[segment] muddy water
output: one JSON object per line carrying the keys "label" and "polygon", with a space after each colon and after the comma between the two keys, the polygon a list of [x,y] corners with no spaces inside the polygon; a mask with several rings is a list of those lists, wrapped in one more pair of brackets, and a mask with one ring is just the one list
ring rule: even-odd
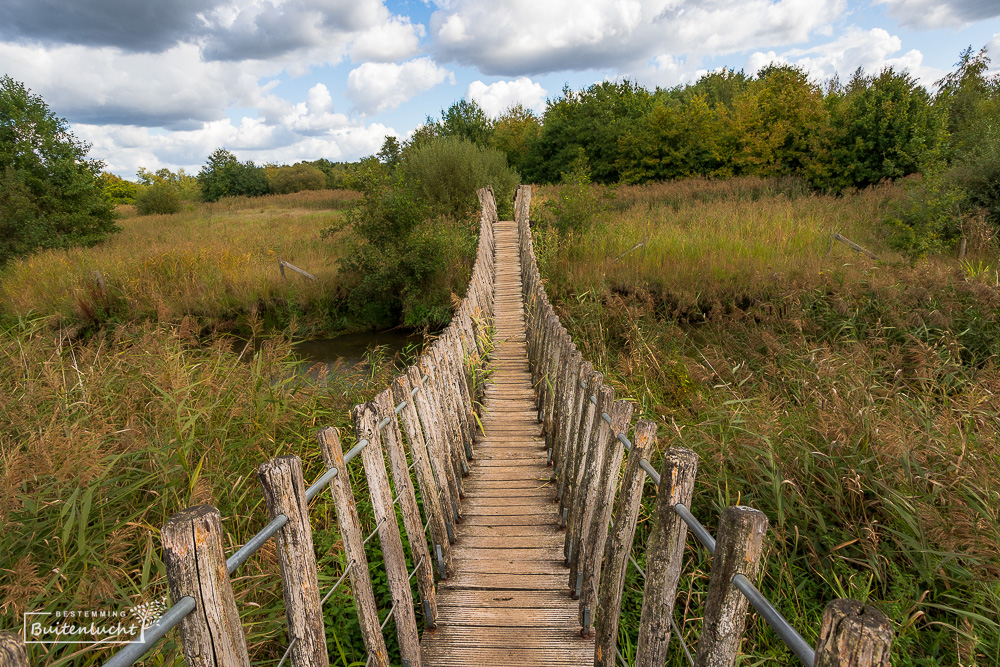
{"label": "muddy water", "polygon": [[389,359],[410,348],[410,357],[419,354],[424,342],[422,333],[395,331],[384,331],[341,335],[333,338],[304,341],[295,344],[294,348],[296,353],[302,360],[301,370],[314,377],[338,372],[349,371],[365,361],[367,355],[371,354],[376,348]]}

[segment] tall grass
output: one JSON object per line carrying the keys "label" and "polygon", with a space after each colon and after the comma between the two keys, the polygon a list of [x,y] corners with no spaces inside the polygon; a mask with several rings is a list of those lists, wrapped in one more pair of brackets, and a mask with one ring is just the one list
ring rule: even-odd
{"label": "tall grass", "polygon": [[[800,285],[826,269],[840,270],[845,263],[863,270],[872,264],[839,244],[832,245],[834,231],[879,251],[890,262],[900,257],[885,250],[877,224],[900,195],[894,186],[885,186],[844,197],[820,196],[809,193],[797,180],[743,178],[726,181],[694,181],[599,189],[598,199],[604,206],[594,211],[591,224],[579,233],[560,236],[553,227],[536,226],[538,259],[554,290],[581,293],[603,286],[613,290],[643,290],[671,305],[681,315],[698,317],[704,310],[726,304],[741,303]],[[560,186],[540,188],[537,205],[543,208]]]}
{"label": "tall grass", "polygon": [[[111,321],[126,322],[143,319],[177,323],[186,315],[216,322],[253,312],[279,310],[288,317],[323,317],[311,312],[323,308],[332,309],[337,287],[337,262],[342,252],[339,237],[323,240],[319,233],[340,218],[339,210],[359,195],[342,191],[309,191],[295,194],[254,198],[232,198],[212,204],[191,205],[187,210],[171,215],[136,216],[127,214],[119,223],[123,231],[97,247],[38,253],[7,265],[0,280],[0,311],[24,317],[29,313],[57,314],[62,324],[85,327]],[[312,273],[318,280],[311,281],[291,272],[283,279],[279,271],[278,257]]]}
{"label": "tall grass", "polygon": [[[0,628],[19,630],[23,611],[125,610],[166,596],[165,573],[160,554],[159,529],[168,517],[185,507],[205,502],[217,506],[223,515],[226,553],[231,553],[267,522],[255,471],[257,466],[275,455],[294,454],[303,458],[307,482],[325,469],[313,436],[320,426],[348,424],[348,408],[384,388],[394,372],[394,360],[373,357],[362,370],[317,384],[300,376],[287,338],[271,338],[259,350],[236,348],[223,337],[206,346],[188,320],[178,324],[137,323],[100,331],[87,341],[68,342],[43,319],[20,319],[0,333],[0,537]],[[276,661],[286,645],[280,578],[272,542],[255,555],[236,575],[234,587],[253,662]],[[332,584],[344,565],[331,501],[318,496],[312,510],[323,590]],[[344,653],[336,664],[345,665],[364,656],[349,595],[341,594],[326,604],[327,627]],[[31,645],[33,664],[96,664],[107,659],[110,651],[80,644]],[[182,661],[173,634],[154,648],[149,665]],[[360,500],[361,516],[367,530],[375,525],[369,506]],[[353,480],[359,500],[367,496],[362,475]]]}
{"label": "tall grass", "polygon": [[[554,303],[585,356],[595,362],[622,395],[635,398],[639,414],[660,422],[659,447],[686,446],[700,458],[693,510],[712,530],[723,507],[741,502],[764,511],[770,519],[769,543],[759,587],[810,641],[815,641],[823,605],[837,597],[854,597],[879,607],[892,619],[896,633],[892,662],[901,665],[1000,665],[1000,501],[1000,291],[990,271],[969,271],[950,258],[935,258],[919,266],[873,261],[828,244],[831,226],[890,260],[882,245],[880,214],[895,196],[890,186],[837,199],[779,193],[754,198],[744,182],[652,186],[629,195],[644,204],[609,208],[604,220],[583,234],[550,244],[543,268]],[[675,614],[688,643],[697,642],[711,559],[690,539]],[[796,664],[794,659],[760,618],[752,613],[740,664]],[[631,655],[637,637],[642,581],[631,571],[619,644]],[[656,251],[613,258],[646,237]],[[639,525],[636,553],[641,562],[649,521]],[[673,659],[682,664],[682,650],[675,644]],[[535,228],[544,245],[548,230]],[[996,256],[980,260],[995,267]]]}

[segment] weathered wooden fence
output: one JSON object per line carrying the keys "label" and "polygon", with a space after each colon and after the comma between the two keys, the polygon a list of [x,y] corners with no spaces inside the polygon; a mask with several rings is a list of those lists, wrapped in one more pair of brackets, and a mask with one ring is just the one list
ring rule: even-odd
{"label": "weathered wooden fence", "polygon": [[[345,455],[336,429],[325,429],[317,436],[328,471],[306,489],[300,460],[293,456],[278,457],[261,465],[258,473],[271,522],[229,558],[224,557],[220,514],[215,508],[199,505],[176,514],[162,528],[162,543],[173,606],[137,640],[111,658],[108,667],[130,666],[171,629],[178,625],[185,658],[191,667],[250,666],[230,577],[250,556],[273,536],[280,565],[289,641],[285,656],[296,667],[329,667],[321,605],[348,577],[370,664],[389,666],[383,629],[393,617],[403,666],[421,665],[416,607],[419,603],[426,628],[434,628],[437,611],[435,581],[455,574],[452,550],[463,499],[462,479],[474,457],[477,380],[489,348],[494,299],[496,207],[490,189],[479,191],[482,206],[479,245],[469,288],[451,323],[418,360],[370,403],[355,406],[352,414],[358,443]],[[734,665],[749,605],[753,606],[806,665],[889,665],[891,623],[879,611],[850,600],[835,600],[825,610],[814,650],[756,588],[768,518],[750,507],[728,507],[722,514],[715,539],[689,511],[697,467],[697,453],[684,448],[667,448],[659,473],[648,462],[656,443],[657,424],[640,418],[629,436],[633,405],[619,398],[578,351],[548,302],[533,254],[529,225],[530,187],[520,187],[515,202],[530,365],[537,390],[539,416],[553,469],[554,513],[566,531],[567,594],[579,599],[579,632],[586,637],[596,630],[594,664],[611,665],[620,657],[617,641],[625,575],[630,564],[639,567],[631,555],[645,475],[657,485],[653,528],[645,550],[645,585],[635,665],[663,665],[672,633],[682,640],[672,616],[688,530],[714,556],[700,637],[694,656],[683,647],[692,665]],[[307,503],[328,487],[335,506],[347,566],[338,581],[324,594],[319,585]],[[363,536],[346,465],[360,454],[377,523],[374,532]],[[380,617],[363,545],[378,534],[393,604]],[[18,637],[0,632],[0,667],[28,665]],[[401,532],[405,531],[414,568],[408,571]],[[417,481],[424,512],[419,512],[412,477]],[[415,576],[419,602],[413,600],[411,581]]]}
{"label": "weathered wooden fence", "polygon": [[[529,360],[538,392],[539,419],[544,427],[562,524],[566,528],[565,549],[570,594],[579,599],[579,622],[584,636],[596,629],[595,665],[613,665],[618,657],[617,638],[626,570],[631,561],[645,580],[635,665],[663,666],[672,631],[682,640],[672,616],[688,529],[714,557],[699,640],[695,656],[683,647],[691,665],[734,665],[750,603],[805,665],[888,665],[892,625],[878,610],[847,599],[828,604],[821,625],[818,648],[814,650],[755,587],[768,523],[766,515],[750,507],[731,506],[721,514],[717,538],[713,537],[690,511],[697,467],[697,453],[683,447],[665,450],[660,473],[653,469],[647,457],[656,444],[657,424],[639,419],[629,440],[632,403],[615,399],[614,391],[588,361],[584,360],[550,305],[535,260],[529,226],[530,187],[520,187],[515,204],[515,217],[518,224]],[[631,555],[642,491],[647,474],[657,487],[654,522],[646,548],[645,572]]]}

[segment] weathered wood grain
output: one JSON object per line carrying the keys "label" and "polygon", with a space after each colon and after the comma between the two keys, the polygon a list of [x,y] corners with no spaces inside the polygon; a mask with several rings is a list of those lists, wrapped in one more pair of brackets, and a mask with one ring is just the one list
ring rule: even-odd
{"label": "weathered wood grain", "polygon": [[595,630],[595,666],[610,667],[616,664],[615,654],[626,571],[628,567],[646,475],[638,463],[650,451],[655,451],[657,424],[648,420],[639,420],[635,426],[632,443],[622,481],[620,494],[615,509],[612,529],[605,543],[603,572],[600,579]]}
{"label": "weathered wood grain", "polygon": [[363,538],[353,492],[344,460],[338,431],[334,428],[327,428],[320,431],[317,435],[325,465],[329,468],[336,468],[338,472],[329,485],[336,511],[339,530],[351,581],[355,607],[366,648],[373,664],[379,667],[389,667],[388,653],[381,630],[367,560],[364,549]]}
{"label": "weathered wood grain", "polygon": [[355,430],[359,440],[366,439],[369,444],[360,451],[364,467],[384,560],[384,566],[393,603],[392,609],[401,656],[404,660],[409,660],[411,667],[420,667],[419,639],[413,606],[413,601],[402,543],[390,486],[386,471],[376,408],[372,403],[354,406],[352,414]]}
{"label": "weathered wood grain", "polygon": [[288,520],[275,536],[287,621],[291,664],[297,667],[328,667],[329,661],[326,643],[315,556],[301,461],[298,456],[280,456],[262,464],[258,470],[258,478],[262,486],[266,504],[272,519],[284,514]]}
{"label": "weathered wood grain", "polygon": [[705,607],[701,634],[699,638],[696,663],[700,667],[729,667],[734,664],[745,627],[748,599],[731,583],[735,574],[742,574],[752,581],[756,579],[768,521],[766,515],[752,507],[734,506],[723,511],[720,521]]}
{"label": "weathered wood grain", "polygon": [[15,633],[4,631],[0,631],[0,667],[28,667],[29,665],[26,648],[22,637]]}
{"label": "weathered wood grain", "polygon": [[172,516],[160,530],[169,589],[174,603],[189,595],[195,600],[196,608],[181,620],[179,630],[184,654],[189,667],[249,667],[248,653],[223,552],[221,518],[217,509],[206,504],[187,509]]}
{"label": "weathered wood grain", "polygon": [[816,648],[814,667],[889,667],[893,637],[892,623],[883,613],[874,608],[853,600],[839,599],[831,602],[825,607]]}
{"label": "weathered wood grain", "polygon": [[433,627],[435,623],[437,608],[434,584],[433,563],[428,548],[422,519],[411,480],[409,467],[395,410],[391,389],[386,389],[375,397],[372,403],[375,407],[376,418],[380,423],[385,417],[390,420],[382,432],[383,439],[389,459],[393,483],[401,512],[413,563],[426,626]]}
{"label": "weathered wood grain", "polygon": [[678,502],[690,508],[697,468],[697,455],[690,450],[681,448],[670,448],[665,452],[661,470],[661,482],[657,494],[653,527],[646,545],[646,576],[635,665],[645,667],[661,667],[664,663],[671,630],[670,619],[673,612],[677,586],[681,571],[687,527],[673,509]]}

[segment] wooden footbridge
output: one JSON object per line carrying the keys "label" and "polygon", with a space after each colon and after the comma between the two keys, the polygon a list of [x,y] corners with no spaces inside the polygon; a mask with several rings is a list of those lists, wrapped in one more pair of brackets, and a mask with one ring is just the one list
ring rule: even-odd
{"label": "wooden footbridge", "polygon": [[[392,619],[402,665],[610,665],[625,662],[616,643],[626,568],[640,566],[632,554],[644,554],[645,588],[634,665],[663,666],[674,631],[673,606],[688,532],[714,556],[698,646],[682,649],[692,665],[734,665],[749,605],[756,609],[804,665],[888,665],[892,633],[889,621],[877,610],[849,600],[831,601],[820,620],[814,649],[755,588],[767,525],[764,514],[743,506],[724,510],[713,537],[690,510],[697,465],[696,453],[682,448],[656,449],[656,423],[640,419],[631,429],[632,403],[620,399],[579,352],[549,305],[534,258],[528,221],[530,188],[521,187],[515,201],[515,221],[498,222],[491,190],[483,190],[479,246],[469,289],[448,326],[415,364],[369,404],[354,406],[355,443],[346,454],[334,428],[318,434],[328,471],[306,489],[297,457],[278,457],[262,465],[259,474],[272,522],[246,545],[225,558],[219,513],[203,505],[175,514],[161,532],[173,607],[106,665],[130,666],[154,643],[177,625],[188,665],[249,667],[249,657],[229,577],[258,547],[274,537],[281,568],[288,627],[287,659],[296,667],[329,667],[322,604],[331,592],[319,590],[308,503],[327,490],[335,502],[345,566],[335,587],[350,584],[370,664],[391,665],[383,631]],[[376,522],[367,537],[360,522],[346,465],[361,456]],[[378,535],[383,563],[392,597],[391,609],[379,609],[374,598],[364,543]],[[658,487],[651,535],[645,545],[632,545],[646,476]],[[0,637],[0,666],[27,663],[8,637]]]}

